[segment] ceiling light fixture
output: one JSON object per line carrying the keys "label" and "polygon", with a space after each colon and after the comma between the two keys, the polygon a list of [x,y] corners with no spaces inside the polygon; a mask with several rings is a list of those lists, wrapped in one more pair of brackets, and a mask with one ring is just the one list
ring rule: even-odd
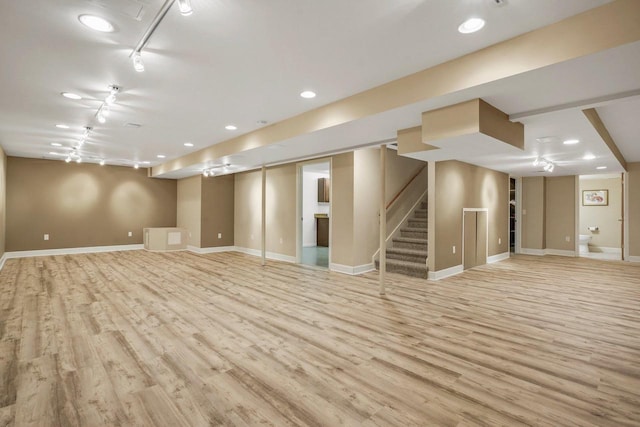
{"label": "ceiling light fixture", "polygon": [[311,99],[316,97],[316,93],[312,91],[308,90],[301,92],[300,95],[303,98],[307,99]]}
{"label": "ceiling light fixture", "polygon": [[91,29],[102,32],[114,32],[114,27],[110,22],[103,18],[93,15],[82,14],[78,17],[79,21],[84,25]]}
{"label": "ceiling light fixture", "polygon": [[81,100],[82,98],[82,97],[76,94],[68,92],[62,92],[61,95],[66,98],[74,100]]}
{"label": "ceiling light fixture", "polygon": [[458,27],[458,31],[463,34],[468,34],[476,32],[483,28],[485,25],[485,21],[480,18],[470,18],[464,22]]}
{"label": "ceiling light fixture", "polygon": [[225,129],[231,131],[237,130],[237,127],[234,125],[230,124],[230,125],[225,126]]}
{"label": "ceiling light fixture", "polygon": [[162,159],[166,158],[166,156],[162,154],[158,154],[157,157],[158,158]]}
{"label": "ceiling light fixture", "polygon": [[577,139],[569,139],[564,141],[563,140],[563,144],[568,145],[574,145],[579,143],[581,141]]}
{"label": "ceiling light fixture", "polygon": [[99,166],[104,166],[106,162],[105,161],[104,159],[101,159],[99,163],[101,165]]}
{"label": "ceiling light fixture", "polygon": [[194,144],[192,143],[187,143],[189,142],[183,144],[185,145],[183,146],[188,147],[194,147]]}
{"label": "ceiling light fixture", "polygon": [[139,169],[139,167],[138,163],[135,163],[134,165],[134,169]]}
{"label": "ceiling light fixture", "polygon": [[190,3],[190,0],[178,0],[178,5],[180,13],[184,16],[188,16],[192,14],[193,10]]}
{"label": "ceiling light fixture", "polygon": [[585,154],[583,158],[585,160],[593,160],[597,157],[596,156],[590,153],[586,154]]}
{"label": "ceiling light fixture", "polygon": [[76,159],[76,163],[80,164],[81,162],[82,164],[82,160],[81,157],[79,157]]}
{"label": "ceiling light fixture", "polygon": [[599,166],[595,168],[598,170],[602,170],[607,169],[607,166]]}
{"label": "ceiling light fixture", "polygon": [[222,165],[216,165],[211,167],[207,169],[204,169],[202,173],[204,177],[215,176],[216,174],[216,170],[221,169],[225,170],[226,171],[231,165],[230,163],[226,163]]}
{"label": "ceiling light fixture", "polygon": [[70,156],[69,158],[68,156],[65,160],[66,163],[69,163],[71,160]]}
{"label": "ceiling light fixture", "polygon": [[544,171],[547,172],[552,173],[555,168],[555,164],[552,162],[544,158],[538,157],[533,161],[533,166],[542,166]]}
{"label": "ceiling light fixture", "polygon": [[62,145],[63,144],[59,143],[53,142],[55,143],[51,143],[52,146],[57,147],[61,147]]}
{"label": "ceiling light fixture", "polygon": [[64,129],[69,129],[69,126],[64,124],[57,124],[55,125],[57,128]]}
{"label": "ceiling light fixture", "polygon": [[137,51],[133,53],[132,58],[134,68],[136,72],[144,72],[145,70],[144,64],[141,57],[141,52]]}

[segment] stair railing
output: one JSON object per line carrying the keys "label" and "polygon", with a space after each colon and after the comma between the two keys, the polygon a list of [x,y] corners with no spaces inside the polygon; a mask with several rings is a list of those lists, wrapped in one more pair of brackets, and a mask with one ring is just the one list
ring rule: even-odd
{"label": "stair railing", "polygon": [[399,198],[405,191],[422,172],[427,168],[428,164],[425,164],[422,168],[417,171],[408,181],[397,193],[392,199],[386,206],[386,210],[390,210],[389,209]]}

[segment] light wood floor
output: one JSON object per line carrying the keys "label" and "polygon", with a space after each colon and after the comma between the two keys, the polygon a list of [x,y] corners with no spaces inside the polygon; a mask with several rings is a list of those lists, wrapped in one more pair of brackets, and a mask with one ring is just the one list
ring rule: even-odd
{"label": "light wood floor", "polygon": [[168,425],[239,425],[488,426],[623,426],[640,425],[640,266],[575,258],[520,256],[434,283],[390,274],[387,298],[379,298],[375,273],[356,278],[272,261],[265,269],[256,258],[234,253],[204,255],[139,251],[8,260],[0,276],[0,425],[33,426]]}

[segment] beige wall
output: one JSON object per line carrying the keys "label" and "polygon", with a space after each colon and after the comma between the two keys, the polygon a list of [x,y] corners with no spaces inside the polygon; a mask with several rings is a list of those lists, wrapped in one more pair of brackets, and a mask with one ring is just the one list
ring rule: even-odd
{"label": "beige wall", "polygon": [[202,195],[202,175],[195,176],[178,180],[177,187],[177,226],[188,230],[189,241],[189,245],[199,248],[201,247],[201,217]]}
{"label": "beige wall", "polygon": [[[296,203],[297,199],[296,184],[297,168],[296,164],[288,164],[267,169],[266,200],[266,251],[296,257]],[[255,207],[260,219],[260,204]]]}
{"label": "beige wall", "polygon": [[[507,174],[483,168],[457,161],[445,161],[435,163],[435,223],[435,250],[430,249],[430,257],[435,256],[435,267],[436,271],[460,265],[462,264],[462,230],[463,208],[488,208],[488,256],[495,255],[508,252],[509,190],[509,178]],[[452,250],[452,246],[456,246],[456,254]]]}
{"label": "beige wall", "polygon": [[576,194],[577,178],[574,176],[565,176],[561,177],[546,177],[545,180],[545,248],[558,250],[575,251],[576,207]]}
{"label": "beige wall", "polygon": [[628,215],[627,220],[629,224],[629,240],[628,244],[630,256],[640,257],[640,162],[628,163],[628,172],[627,181],[629,198]]}
{"label": "beige wall", "polygon": [[331,177],[332,181],[331,186],[331,217],[330,221],[331,231],[331,263],[350,266],[354,266],[354,254],[353,254],[354,242],[354,152],[347,153],[333,156],[332,161]]}
{"label": "beige wall", "polygon": [[[204,248],[209,247],[234,246],[234,184],[235,180],[233,175],[226,175],[224,176],[210,177],[202,179],[201,223],[201,246]],[[219,233],[221,233],[221,238],[217,238]]]}
{"label": "beige wall", "polygon": [[[359,150],[354,152],[354,162],[353,175],[354,189],[353,212],[354,218],[353,227],[354,251],[353,265],[357,266],[371,263],[372,256],[379,249],[379,217],[378,213],[380,208],[380,180],[381,176],[380,165],[380,148],[369,148]],[[393,159],[389,156],[386,163],[392,163]]]}
{"label": "beige wall", "polygon": [[6,189],[7,167],[7,158],[1,146],[0,149],[0,258],[4,255],[5,251],[6,223]]}
{"label": "beige wall", "polygon": [[[621,222],[617,221],[622,217],[622,181],[620,176],[616,178],[600,179],[579,179],[579,234],[586,234],[592,237],[590,244],[595,251],[599,248],[620,248],[622,239]],[[608,206],[582,206],[582,192],[585,190],[608,190]],[[599,226],[598,232],[592,232],[588,230],[588,226]]]}
{"label": "beige wall", "polygon": [[261,170],[247,172],[234,174],[234,238],[235,246],[252,249],[261,249],[261,202],[262,198],[261,185]]}
{"label": "beige wall", "polygon": [[[146,169],[137,170],[127,167],[104,166],[37,159],[7,157],[6,228],[6,251],[15,251],[132,244],[143,244],[142,228],[148,227],[176,226],[176,184],[175,180],[154,179],[148,178]],[[50,240],[44,241],[43,234],[50,234]],[[132,237],[127,236],[128,231],[134,232]]]}
{"label": "beige wall", "polygon": [[521,247],[527,249],[545,249],[545,177],[524,177],[522,180],[522,193],[521,198],[522,202]]}

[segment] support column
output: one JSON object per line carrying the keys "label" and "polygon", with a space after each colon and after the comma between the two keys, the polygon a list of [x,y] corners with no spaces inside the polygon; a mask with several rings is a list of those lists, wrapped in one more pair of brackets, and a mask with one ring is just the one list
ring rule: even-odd
{"label": "support column", "polygon": [[266,166],[263,165],[261,170],[262,172],[262,200],[261,213],[262,217],[261,238],[261,251],[262,265],[265,266],[266,264]]}
{"label": "support column", "polygon": [[386,221],[386,164],[387,150],[385,145],[380,146],[381,153],[380,162],[380,216],[380,253],[379,268],[380,290],[379,288],[380,295],[385,295],[385,284],[386,262],[386,236],[387,232]]}

